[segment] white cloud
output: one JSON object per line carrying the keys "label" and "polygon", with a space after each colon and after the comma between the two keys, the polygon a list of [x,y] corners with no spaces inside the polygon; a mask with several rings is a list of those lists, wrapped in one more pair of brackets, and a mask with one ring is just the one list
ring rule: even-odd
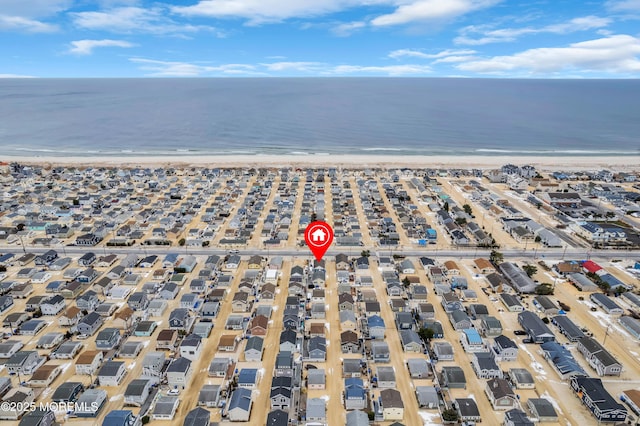
{"label": "white cloud", "polygon": [[72,6],[73,2],[72,0],[0,0],[0,15],[18,16],[22,17],[39,18],[50,16],[67,9]]}
{"label": "white cloud", "polygon": [[94,49],[100,47],[111,47],[130,48],[136,46],[130,42],[119,40],[112,40],[108,39],[98,40],[92,40],[86,39],[82,40],[72,41],[69,53],[80,55],[88,55],[92,54]]}
{"label": "white cloud", "polygon": [[389,53],[388,57],[395,59],[405,57],[409,57],[427,59],[431,59],[442,58],[455,55],[470,55],[476,53],[476,51],[467,49],[463,50],[448,49],[432,54],[426,53],[420,50],[406,49],[399,49]]}
{"label": "white cloud", "polygon": [[148,76],[161,77],[194,77],[206,75],[253,75],[257,74],[253,65],[243,64],[226,64],[218,66],[213,66],[184,62],[164,61],[139,58],[129,58],[130,61],[140,65],[140,69],[149,73]]}
{"label": "white cloud", "polygon": [[401,65],[378,66],[352,65],[348,64],[336,65],[319,62],[279,62],[252,64],[233,64],[211,65],[207,63],[168,61],[140,58],[129,58],[130,62],[138,65],[148,76],[161,77],[186,77],[240,75],[278,76],[289,75],[298,75],[305,72],[310,72],[315,75],[334,76],[361,75],[387,75],[392,76],[415,75],[425,75],[431,72],[431,68],[426,65],[405,64]]}
{"label": "white cloud", "polygon": [[336,35],[343,37],[348,36],[352,34],[358,30],[367,26],[366,22],[360,21],[355,21],[353,22],[343,23],[333,27],[331,31]]}
{"label": "white cloud", "polygon": [[461,70],[480,73],[501,74],[509,72],[520,71],[536,74],[556,73],[562,71],[594,72],[594,71],[614,73],[630,73],[636,75],[640,72],[640,39],[629,35],[614,35],[614,36],[574,43],[566,47],[536,48],[527,50],[508,56],[496,56],[491,58],[474,60],[460,64],[455,67]]}
{"label": "white cloud", "polygon": [[0,31],[23,31],[33,33],[46,33],[58,31],[58,26],[33,19],[19,16],[0,15]]}
{"label": "white cloud", "polygon": [[454,63],[465,62],[476,59],[476,57],[474,56],[449,56],[441,58],[440,58],[434,61],[433,64],[442,63]]}
{"label": "white cloud", "polygon": [[179,23],[166,16],[167,10],[157,7],[148,8],[136,7],[119,7],[102,11],[93,11],[70,13],[75,25],[84,29],[108,31],[118,33],[133,33],[140,32],[156,34],[164,34],[193,32],[214,30],[214,27],[184,24]]}
{"label": "white cloud", "polygon": [[338,65],[327,70],[328,74],[340,75],[363,74],[380,74],[392,76],[413,75],[423,75],[431,73],[431,68],[426,65],[415,65],[408,64],[404,65],[376,66],[348,65]]}
{"label": "white cloud", "polygon": [[319,70],[318,69],[324,65],[319,62],[276,62],[274,63],[264,63],[259,65],[266,67],[265,68],[270,71],[301,71],[306,72]]}
{"label": "white cloud", "polygon": [[[476,45],[482,45],[491,43],[515,41],[519,37],[525,35],[545,33],[558,34],[564,34],[601,28],[608,26],[613,21],[609,18],[605,18],[594,16],[586,16],[572,19],[563,23],[549,25],[542,27],[532,27],[493,29],[486,25],[465,27],[460,31],[461,35],[454,40],[455,44]],[[480,37],[473,37],[474,33]]]}
{"label": "white cloud", "polygon": [[200,0],[197,4],[189,6],[175,6],[171,9],[176,13],[191,16],[204,16],[222,18],[242,18],[248,20],[250,24],[256,24],[272,22],[277,22],[296,17],[308,17],[319,16],[344,10],[353,7],[377,4],[394,4],[407,0]]}
{"label": "white cloud", "polygon": [[27,75],[11,74],[0,74],[0,79],[7,78],[35,78],[35,77]]}
{"label": "white cloud", "polygon": [[498,3],[501,0],[418,0],[407,3],[400,4],[394,12],[380,16],[372,20],[371,24],[375,26],[386,26],[399,25],[416,22],[452,19],[480,9],[492,6]]}
{"label": "white cloud", "polygon": [[640,0],[610,0],[605,3],[607,8],[613,11],[620,12],[640,12]]}

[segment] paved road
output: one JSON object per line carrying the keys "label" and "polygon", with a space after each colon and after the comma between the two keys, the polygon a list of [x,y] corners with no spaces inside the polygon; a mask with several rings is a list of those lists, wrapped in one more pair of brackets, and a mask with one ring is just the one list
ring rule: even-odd
{"label": "paved road", "polygon": [[[143,247],[139,246],[129,247],[53,246],[49,247],[33,246],[25,247],[26,252],[39,254],[51,249],[55,249],[65,255],[79,255],[92,251],[99,255],[108,253],[123,254],[135,253],[149,255],[165,255],[169,253],[186,253],[196,255],[224,255],[229,253],[229,249],[213,248],[192,248],[159,246],[155,247]],[[505,258],[544,258],[557,259],[561,258],[576,259],[596,258],[601,259],[635,259],[639,257],[637,250],[601,250],[578,248],[572,248],[562,249],[552,248],[535,250],[511,249],[499,250]],[[369,250],[373,253],[378,252],[385,254],[455,258],[466,258],[489,257],[490,250],[473,248],[438,250],[431,249],[427,247],[422,249],[408,248],[379,249],[378,247],[360,247],[359,250]],[[239,254],[247,256],[255,255],[282,256],[312,256],[306,247],[300,248],[285,248],[279,249],[249,248],[239,250]],[[22,247],[14,245],[0,245],[0,253],[22,253]],[[329,257],[349,250],[344,248],[333,248],[326,253]]]}

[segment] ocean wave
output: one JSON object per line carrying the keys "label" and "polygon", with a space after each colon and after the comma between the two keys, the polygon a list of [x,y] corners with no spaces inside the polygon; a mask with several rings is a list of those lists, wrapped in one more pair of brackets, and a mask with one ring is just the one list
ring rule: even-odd
{"label": "ocean wave", "polygon": [[545,150],[516,150],[502,149],[480,148],[474,150],[474,152],[481,153],[510,154],[524,154],[547,155],[557,154],[574,155],[629,155],[634,153],[629,151],[611,150],[557,150],[553,149]]}
{"label": "ocean wave", "polygon": [[398,148],[380,147],[368,147],[364,148],[360,148],[361,151],[406,151],[406,149],[402,148]]}

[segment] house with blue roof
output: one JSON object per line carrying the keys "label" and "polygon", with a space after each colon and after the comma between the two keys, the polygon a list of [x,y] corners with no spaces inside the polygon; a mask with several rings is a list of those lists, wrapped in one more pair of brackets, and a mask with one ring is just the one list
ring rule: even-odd
{"label": "house with blue roof", "polygon": [[385,335],[385,323],[383,319],[378,315],[373,315],[367,318],[367,324],[369,332],[369,336],[373,339],[384,339]]}
{"label": "house with blue roof", "polygon": [[462,330],[461,343],[465,352],[471,353],[488,352],[489,350],[476,328],[467,328]]}
{"label": "house with blue roof", "polygon": [[258,369],[250,368],[244,368],[239,371],[238,377],[238,386],[242,388],[249,389],[255,389],[257,385],[258,381]]}
{"label": "house with blue roof", "polygon": [[177,263],[179,254],[175,253],[168,253],[165,257],[162,263],[162,267],[165,268],[173,268]]}
{"label": "house with blue roof", "polygon": [[554,341],[550,341],[542,344],[541,346],[545,359],[547,359],[558,373],[563,380],[569,379],[575,376],[587,376],[587,375],[568,349],[562,345]]}
{"label": "house with blue roof", "polygon": [[111,410],[105,417],[102,423],[102,426],[135,426],[138,424],[138,420],[131,410]]}
{"label": "house with blue roof", "polygon": [[249,421],[252,407],[252,392],[248,389],[239,387],[232,392],[227,411],[229,420],[232,421],[244,422]]}
{"label": "house with blue roof", "polygon": [[364,386],[363,380],[359,378],[346,378],[345,381],[345,395],[344,399],[345,403],[345,408],[348,410],[361,409],[365,409],[367,405],[367,399],[366,392]]}

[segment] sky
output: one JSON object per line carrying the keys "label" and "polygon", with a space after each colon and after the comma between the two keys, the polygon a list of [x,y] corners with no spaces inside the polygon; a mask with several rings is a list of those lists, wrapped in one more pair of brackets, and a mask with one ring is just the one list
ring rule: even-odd
{"label": "sky", "polygon": [[105,77],[319,77],[347,76],[542,78],[640,78],[640,0],[542,0],[538,1],[492,0],[176,0],[158,1],[136,0],[0,0],[0,77],[88,78]]}

